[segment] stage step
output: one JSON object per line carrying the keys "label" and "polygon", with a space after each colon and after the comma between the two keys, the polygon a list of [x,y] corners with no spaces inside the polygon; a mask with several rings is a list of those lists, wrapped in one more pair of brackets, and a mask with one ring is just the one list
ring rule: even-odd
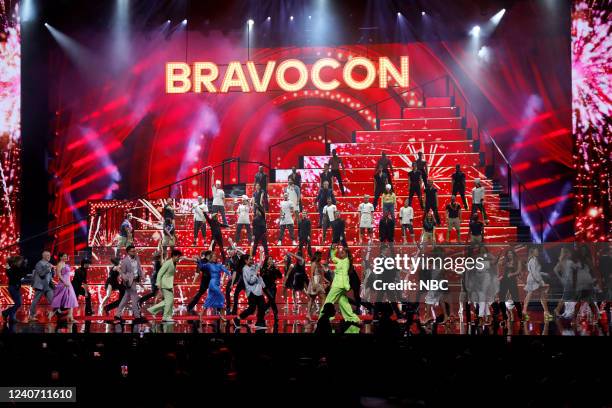
{"label": "stage step", "polygon": [[460,117],[440,117],[438,118],[401,119],[384,119],[380,120],[380,130],[410,130],[433,129],[463,129],[463,119]]}
{"label": "stage step", "polygon": [[464,129],[431,129],[427,130],[369,130],[355,132],[355,142],[361,143],[376,142],[423,142],[446,141],[461,141],[468,140],[467,131]]}
{"label": "stage step", "polygon": [[[484,166],[483,158],[480,153],[464,153],[425,153],[423,156],[426,161],[439,167],[453,167],[458,164],[462,166]],[[355,154],[347,156],[340,156],[343,163],[346,168],[370,168],[375,169],[378,161],[380,158],[380,153],[373,155],[359,155]],[[408,154],[388,154],[388,158],[391,160],[393,167],[411,166],[413,162],[417,160],[418,156],[416,152]],[[328,163],[331,156],[303,156],[303,166],[305,169],[318,168],[322,168],[324,164]]]}
{"label": "stage step", "polygon": [[403,118],[406,119],[433,118],[440,118],[459,117],[459,108],[452,106],[450,107],[416,107],[418,108],[411,107],[407,108],[403,108]]}
{"label": "stage step", "polygon": [[452,97],[427,97],[425,100],[425,106],[428,107],[449,107],[453,105]]}
{"label": "stage step", "polygon": [[441,154],[450,153],[474,153],[473,142],[468,140],[462,140],[460,141],[446,141],[442,143],[437,141],[429,142],[414,142],[410,143],[400,142],[383,142],[383,141],[364,143],[331,143],[329,147],[329,151],[337,150],[337,154],[341,156],[345,155],[364,154],[368,155],[372,154],[380,156],[382,152],[388,154],[415,154],[420,151],[426,154],[431,153],[437,153]]}

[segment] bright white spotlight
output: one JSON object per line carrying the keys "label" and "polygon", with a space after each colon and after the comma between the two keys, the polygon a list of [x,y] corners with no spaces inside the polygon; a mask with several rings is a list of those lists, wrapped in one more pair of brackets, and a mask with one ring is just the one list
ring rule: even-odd
{"label": "bright white spotlight", "polygon": [[182,22],[182,24],[185,24],[183,25],[187,24],[187,19],[184,19]]}
{"label": "bright white spotlight", "polygon": [[426,14],[425,10],[424,12],[423,10],[421,13],[422,16],[425,16]]}
{"label": "bright white spotlight", "polygon": [[310,15],[307,17],[310,19],[313,17]]}
{"label": "bright white spotlight", "polygon": [[166,22],[166,23],[170,23],[172,21],[168,19]]}
{"label": "bright white spotlight", "polygon": [[479,36],[481,28],[479,28],[481,27],[477,25],[473,27],[470,32],[471,35],[477,37]]}
{"label": "bright white spotlight", "polygon": [[401,14],[400,12],[397,12],[397,15],[398,17],[402,15]]}
{"label": "bright white spotlight", "polygon": [[271,18],[269,15],[267,18],[267,21],[270,21],[271,19]]}
{"label": "bright white spotlight", "polygon": [[477,54],[479,58],[484,60],[488,60],[489,51],[487,46],[482,46],[479,50]]}
{"label": "bright white spotlight", "polygon": [[249,19],[247,22],[248,26],[251,27],[253,26],[254,22],[252,19]]}
{"label": "bright white spotlight", "polygon": [[490,21],[496,25],[500,22],[506,11],[505,7],[504,9],[501,10],[492,17],[491,17]]}
{"label": "bright white spotlight", "polygon": [[44,24],[44,26],[49,27],[49,25],[46,21]]}
{"label": "bright white spotlight", "polygon": [[290,20],[293,21],[294,17],[292,16],[290,16]]}

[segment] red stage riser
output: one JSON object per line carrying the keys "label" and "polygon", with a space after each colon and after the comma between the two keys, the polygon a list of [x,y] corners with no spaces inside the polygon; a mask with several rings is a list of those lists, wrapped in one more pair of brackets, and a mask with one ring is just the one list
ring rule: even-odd
{"label": "red stage riser", "polygon": [[452,105],[452,98],[450,97],[427,97],[425,103],[425,107],[448,107]]}
{"label": "red stage riser", "polygon": [[[352,182],[373,181],[374,173],[374,168],[349,168],[342,174],[344,182]],[[433,179],[440,178],[449,179],[455,171],[455,166],[446,166],[442,167],[436,166],[429,166],[429,174]],[[484,169],[471,166],[465,166],[462,170],[466,175],[467,185],[470,189],[473,187],[473,178],[485,178]],[[298,170],[302,176],[302,180],[306,182],[319,182],[322,168],[311,169],[302,169]],[[411,169],[411,166],[394,168],[394,179],[400,182],[408,182],[408,173]],[[290,169],[280,169],[275,171],[276,181],[281,182],[287,181],[287,178],[291,171]]]}
{"label": "red stage riser", "polygon": [[369,131],[355,131],[355,142],[361,143],[378,142],[425,142],[448,141],[463,141],[468,140],[467,135],[467,131],[463,129],[442,130],[438,129],[436,130],[397,130],[377,131],[373,130]]}
{"label": "red stage riser", "polygon": [[354,143],[330,143],[330,151],[335,149],[338,155],[343,156],[359,154],[375,155],[380,156],[381,152],[385,152],[387,155],[394,154],[413,154],[422,150],[426,156],[431,152],[435,152],[440,154],[455,153],[473,153],[473,141],[464,140],[466,141],[428,142],[422,142],[406,143],[402,142]]}
{"label": "red stage riser", "polygon": [[441,118],[406,119],[384,119],[380,120],[380,130],[410,130],[433,129],[463,129],[463,120],[461,117],[447,118]]}
{"label": "red stage riser", "polygon": [[455,107],[436,107],[424,108],[403,108],[403,118],[407,119],[430,118],[446,118],[455,117],[459,116],[459,108]]}
{"label": "red stage riser", "polygon": [[[454,153],[424,154],[424,159],[430,164],[434,164],[438,167],[453,167],[458,164],[462,166],[481,166],[480,153],[464,153]],[[340,156],[345,167],[350,168],[370,168],[375,169],[380,156],[380,153],[373,155],[359,155],[355,154],[347,156]],[[391,161],[394,168],[397,167],[411,166],[418,157],[417,152],[398,155],[392,154],[387,155]],[[322,168],[324,164],[328,163],[331,156],[304,156],[303,161],[305,169],[318,168]]]}

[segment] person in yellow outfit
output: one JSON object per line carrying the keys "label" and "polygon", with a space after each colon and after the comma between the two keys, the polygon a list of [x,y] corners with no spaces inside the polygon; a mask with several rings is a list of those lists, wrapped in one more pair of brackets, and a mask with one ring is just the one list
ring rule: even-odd
{"label": "person in yellow outfit", "polygon": [[179,261],[182,255],[181,251],[174,249],[171,253],[171,258],[165,261],[158,273],[156,283],[158,288],[160,288],[164,299],[147,310],[154,316],[159,312],[163,310],[162,322],[166,323],[170,323],[174,322],[173,317],[173,305],[174,297],[173,293],[174,277],[176,270],[176,265]]}
{"label": "person in yellow outfit", "polygon": [[[331,260],[335,265],[335,274],[328,294],[325,300],[324,304],[332,303],[330,304],[338,303],[338,305],[344,320],[349,323],[359,323],[360,319],[353,311],[351,307],[346,293],[351,290],[349,278],[349,270],[350,262],[345,248],[334,244],[331,248]],[[359,326],[352,324],[344,333],[358,333],[360,330]],[[320,308],[323,312],[324,307]]]}

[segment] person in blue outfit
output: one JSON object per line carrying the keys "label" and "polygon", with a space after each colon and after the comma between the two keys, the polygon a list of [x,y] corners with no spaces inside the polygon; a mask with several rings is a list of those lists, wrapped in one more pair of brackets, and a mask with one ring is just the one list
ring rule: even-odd
{"label": "person in blue outfit", "polygon": [[222,319],[225,320],[222,314],[224,311],[225,298],[221,290],[221,280],[223,272],[229,276],[231,275],[228,269],[222,264],[218,262],[217,254],[213,252],[210,255],[208,263],[204,264],[201,270],[206,270],[210,276],[210,282],[208,288],[208,293],[204,305],[205,308],[210,308],[215,309],[218,314],[220,314]]}

